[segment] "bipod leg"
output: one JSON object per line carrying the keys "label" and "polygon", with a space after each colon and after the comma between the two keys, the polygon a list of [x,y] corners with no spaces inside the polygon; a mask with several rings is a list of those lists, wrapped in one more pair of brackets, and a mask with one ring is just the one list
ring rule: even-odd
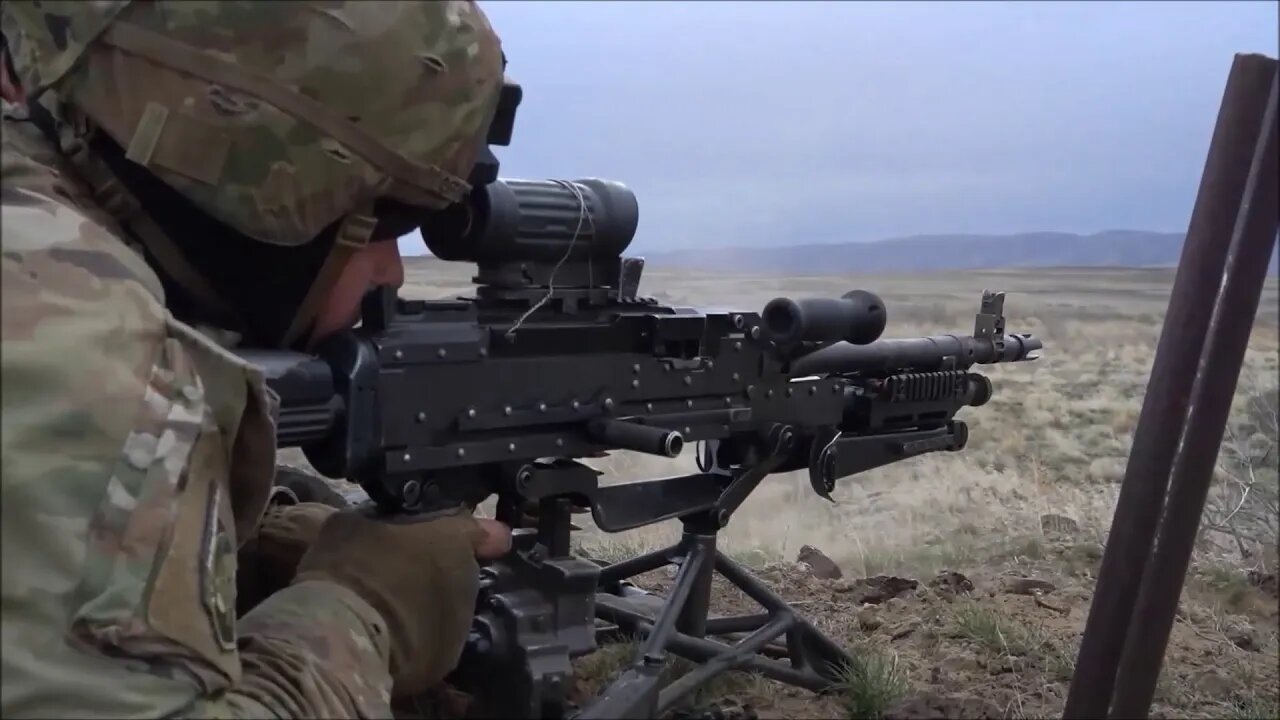
{"label": "bipod leg", "polygon": [[[597,616],[628,633],[645,638],[633,664],[578,715],[584,718],[650,718],[659,717],[723,671],[736,669],[756,672],[780,682],[822,693],[840,680],[840,673],[852,661],[842,649],[794,611],[788,604],[715,547],[719,525],[709,516],[686,519],[684,535],[678,544],[604,569],[601,573],[623,596],[597,595]],[[648,595],[620,583],[627,578],[618,569],[624,565],[640,574],[658,567],[662,558],[679,565],[678,576],[656,616],[627,601],[627,595]],[[762,606],[764,613],[718,618],[709,617],[712,581],[716,572]],[[702,665],[661,689],[661,675],[668,651]],[[714,637],[734,633],[748,633],[735,642],[726,642]],[[773,643],[785,637],[785,648]]]}

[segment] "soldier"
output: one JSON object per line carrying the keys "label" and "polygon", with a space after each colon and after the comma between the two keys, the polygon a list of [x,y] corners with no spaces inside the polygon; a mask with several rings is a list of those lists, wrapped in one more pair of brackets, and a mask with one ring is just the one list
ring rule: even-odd
{"label": "soldier", "polygon": [[465,512],[394,523],[310,504],[270,512],[258,539],[298,563],[280,590],[236,618],[236,552],[258,529],[271,488],[274,465],[273,397],[258,371],[225,349],[237,342],[301,349],[353,323],[364,291],[403,280],[397,243],[421,216],[464,198],[475,152],[496,106],[504,65],[498,40],[481,11],[470,2],[12,2],[3,4],[3,31],[12,52],[4,77],[2,193],[3,383],[3,666],[0,713],[6,716],[389,716],[391,697],[412,696],[439,682],[456,664],[474,611],[478,558],[498,557],[509,549],[509,529]]}

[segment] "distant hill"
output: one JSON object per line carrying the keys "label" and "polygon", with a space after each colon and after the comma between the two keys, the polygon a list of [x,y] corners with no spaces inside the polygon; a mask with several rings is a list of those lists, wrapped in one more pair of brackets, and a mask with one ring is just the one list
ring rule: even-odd
{"label": "distant hill", "polygon": [[[1028,267],[1140,267],[1177,265],[1185,235],[1139,231],[1109,231],[1089,235],[1043,232],[1008,235],[921,235],[865,243],[815,244],[780,247],[711,248],[642,253],[649,265],[740,272],[794,273],[897,272]],[[1277,273],[1277,257],[1273,254],[1271,272]]]}

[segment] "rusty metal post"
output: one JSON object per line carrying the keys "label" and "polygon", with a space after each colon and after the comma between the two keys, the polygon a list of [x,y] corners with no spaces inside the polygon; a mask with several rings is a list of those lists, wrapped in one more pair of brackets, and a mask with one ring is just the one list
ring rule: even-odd
{"label": "rusty metal post", "polygon": [[1234,231],[1223,284],[1211,323],[1204,357],[1193,393],[1185,434],[1174,466],[1168,499],[1154,556],[1146,568],[1119,668],[1111,718],[1146,717],[1151,704],[1195,541],[1253,326],[1280,225],[1280,162],[1277,150],[1277,101],[1280,96],[1280,78],[1273,60],[1270,97],[1247,188]]}
{"label": "rusty metal post", "polygon": [[1275,71],[1275,61],[1260,55],[1236,55],[1232,65],[1185,240],[1103,558],[1064,713],[1066,719],[1105,717],[1111,703],[1118,663],[1164,502],[1175,454],[1186,423],[1190,396],[1222,278],[1228,247],[1242,202]]}

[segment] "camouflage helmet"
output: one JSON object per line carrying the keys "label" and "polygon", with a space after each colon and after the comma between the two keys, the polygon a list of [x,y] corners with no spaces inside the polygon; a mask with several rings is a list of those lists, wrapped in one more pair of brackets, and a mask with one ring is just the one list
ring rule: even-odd
{"label": "camouflage helmet", "polygon": [[48,2],[6,2],[6,34],[17,29],[24,37],[14,60],[29,96],[50,90],[126,149],[126,155],[209,214],[252,239],[291,247],[307,243],[338,219],[369,211],[375,198],[390,198],[417,207],[437,208],[462,199],[470,189],[465,181],[495,108],[503,80],[501,47],[484,14],[471,2],[420,2],[267,0],[232,2],[110,0]]}

